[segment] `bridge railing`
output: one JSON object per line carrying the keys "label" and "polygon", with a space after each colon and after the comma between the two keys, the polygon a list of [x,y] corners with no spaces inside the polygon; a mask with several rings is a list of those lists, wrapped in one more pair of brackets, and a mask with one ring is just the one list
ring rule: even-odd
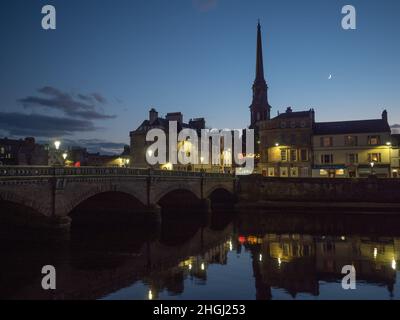
{"label": "bridge railing", "polygon": [[23,177],[66,176],[137,176],[158,177],[156,176],[165,177],[200,177],[221,178],[234,177],[230,174],[219,173],[199,172],[176,171],[145,169],[130,168],[110,167],[62,167],[40,166],[0,166],[0,178],[5,177]]}

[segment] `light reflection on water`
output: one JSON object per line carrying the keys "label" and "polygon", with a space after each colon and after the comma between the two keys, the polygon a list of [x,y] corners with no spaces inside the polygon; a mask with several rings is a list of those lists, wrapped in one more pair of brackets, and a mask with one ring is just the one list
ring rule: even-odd
{"label": "light reflection on water", "polygon": [[[138,229],[86,232],[74,235],[70,241],[50,248],[42,243],[2,241],[2,253],[0,298],[9,299],[224,299],[395,299],[400,297],[397,273],[400,250],[400,219],[395,217],[375,216],[361,217],[332,214],[321,217],[307,214],[272,213],[268,214],[247,214],[234,217],[226,215],[210,222],[173,220],[164,223],[161,229],[142,231]],[[57,292],[45,292],[40,289],[41,274],[39,269],[46,264],[54,264],[57,270]],[[357,290],[343,290],[341,284],[343,265],[353,265],[357,273]]]}

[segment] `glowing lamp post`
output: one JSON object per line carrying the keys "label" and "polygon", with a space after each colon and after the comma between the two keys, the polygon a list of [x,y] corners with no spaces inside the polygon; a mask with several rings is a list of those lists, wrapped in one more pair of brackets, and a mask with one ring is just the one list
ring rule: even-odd
{"label": "glowing lamp post", "polygon": [[61,142],[57,140],[57,141],[54,142],[54,147],[55,145],[56,150],[59,150],[61,143]]}
{"label": "glowing lamp post", "polygon": [[370,163],[371,171],[371,175],[375,174],[374,173],[373,169],[375,164],[376,163],[372,162]]}

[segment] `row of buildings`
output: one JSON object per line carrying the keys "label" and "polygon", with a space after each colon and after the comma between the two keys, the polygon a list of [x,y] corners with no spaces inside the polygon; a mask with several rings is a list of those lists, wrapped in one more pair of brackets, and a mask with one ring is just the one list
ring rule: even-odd
{"label": "row of buildings", "polygon": [[[387,110],[383,111],[380,118],[369,120],[326,122],[316,122],[315,109],[294,112],[291,107],[271,119],[271,106],[268,100],[268,86],[264,75],[261,27],[258,23],[257,30],[256,74],[253,86],[253,97],[250,109],[250,128],[255,130],[255,154],[243,154],[241,155],[254,157],[256,168],[255,172],[269,177],[327,177],[331,178],[348,177],[366,177],[373,175],[380,177],[399,177],[400,163],[400,150],[399,145],[400,135],[391,133]],[[151,109],[148,118],[135,130],[130,133],[131,143],[131,165],[138,167],[148,167],[146,160],[146,152],[150,144],[145,141],[146,133],[151,129],[158,128],[168,132],[169,121],[177,121],[179,130],[186,128],[200,130],[205,128],[205,118],[190,120],[188,124],[183,121],[183,116],[180,112],[168,113],[165,118],[160,117],[155,109]],[[160,165],[161,169],[171,170],[208,171],[231,172],[233,168],[233,155],[238,151],[232,150],[224,151],[221,147],[221,163],[217,165],[203,165],[199,158],[201,165],[174,165],[167,163]]]}
{"label": "row of buildings", "polygon": [[265,176],[274,177],[328,177],[332,178],[349,177],[366,177],[373,175],[380,177],[398,177],[400,153],[399,144],[399,135],[392,135],[387,116],[387,112],[383,111],[381,118],[369,120],[329,122],[315,122],[315,110],[294,112],[290,107],[285,113],[279,114],[277,117],[259,122],[258,126],[260,138],[259,143],[260,161],[258,165],[259,172]]}
{"label": "row of buildings", "polygon": [[86,148],[78,147],[79,146],[63,148],[59,146],[57,147],[52,144],[38,144],[33,137],[28,137],[24,139],[14,139],[4,138],[0,139],[0,165],[9,166],[41,166],[54,165],[77,166],[99,166],[122,167],[128,166],[130,161],[130,153],[129,146],[126,146],[123,152],[119,155],[103,155],[99,153],[89,153]]}

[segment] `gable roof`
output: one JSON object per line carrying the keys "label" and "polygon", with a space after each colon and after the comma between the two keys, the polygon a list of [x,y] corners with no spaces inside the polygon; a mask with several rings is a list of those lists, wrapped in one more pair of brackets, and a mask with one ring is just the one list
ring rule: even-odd
{"label": "gable roof", "polygon": [[371,120],[367,120],[345,121],[331,122],[315,123],[314,134],[318,135],[333,134],[339,134],[362,133],[386,132],[390,133],[391,131],[389,124],[385,120],[381,119],[375,119]]}

